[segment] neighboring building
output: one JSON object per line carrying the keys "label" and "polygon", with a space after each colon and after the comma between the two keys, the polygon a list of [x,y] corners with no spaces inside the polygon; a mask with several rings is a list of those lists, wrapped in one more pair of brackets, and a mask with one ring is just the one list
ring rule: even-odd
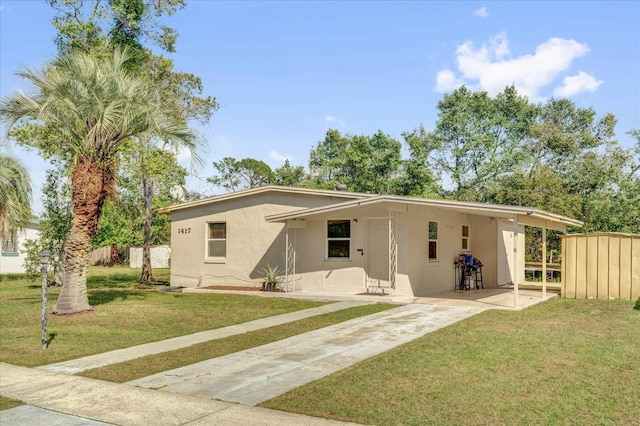
{"label": "neighboring building", "polygon": [[35,240],[40,238],[40,226],[38,221],[33,219],[28,226],[23,229],[13,230],[9,231],[4,239],[0,235],[0,274],[13,273],[25,273],[24,262],[26,257],[24,244],[26,239]]}
{"label": "neighboring building", "polygon": [[349,192],[269,186],[212,197],[169,207],[159,211],[172,216],[171,257],[171,284],[189,287],[258,285],[262,282],[263,268],[276,265],[283,271],[285,291],[295,291],[352,294],[382,290],[397,296],[408,297],[422,296],[454,288],[454,263],[460,253],[470,253],[483,262],[484,288],[494,288],[503,284],[524,282],[524,226],[531,226],[565,232],[567,226],[582,226],[581,221],[531,208],[383,195],[358,194]]}

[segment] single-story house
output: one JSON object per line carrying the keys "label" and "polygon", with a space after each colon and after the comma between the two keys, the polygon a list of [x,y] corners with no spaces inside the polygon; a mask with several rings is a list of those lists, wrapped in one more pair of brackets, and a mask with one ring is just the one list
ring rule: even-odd
{"label": "single-story house", "polygon": [[460,254],[469,254],[482,261],[483,288],[494,288],[505,284],[524,283],[524,227],[531,226],[563,232],[570,226],[583,226],[580,221],[532,208],[397,196],[273,186],[265,186],[211,197],[164,208],[159,213],[171,214],[171,285],[190,287],[261,285],[264,268],[277,266],[282,272],[284,291],[354,294],[383,291],[399,297],[418,297],[454,289],[456,264]]}
{"label": "single-story house", "polygon": [[26,256],[24,244],[26,240],[37,240],[40,236],[40,225],[38,220],[32,219],[26,227],[22,229],[10,229],[5,238],[0,237],[0,274],[11,273],[25,273],[24,263]]}

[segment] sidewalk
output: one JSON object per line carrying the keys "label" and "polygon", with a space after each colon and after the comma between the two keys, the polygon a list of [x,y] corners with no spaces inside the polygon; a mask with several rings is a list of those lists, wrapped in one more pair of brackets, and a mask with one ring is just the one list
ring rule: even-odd
{"label": "sidewalk", "polygon": [[[272,410],[220,401],[194,396],[181,395],[75,376],[0,363],[0,395],[20,400],[32,406],[0,411],[0,422],[3,426],[18,425],[56,424],[98,425],[102,424],[135,425],[258,425],[278,426],[285,425],[340,425],[345,423]],[[43,412],[32,407],[39,407],[48,410]],[[20,418],[14,411],[27,416]]]}

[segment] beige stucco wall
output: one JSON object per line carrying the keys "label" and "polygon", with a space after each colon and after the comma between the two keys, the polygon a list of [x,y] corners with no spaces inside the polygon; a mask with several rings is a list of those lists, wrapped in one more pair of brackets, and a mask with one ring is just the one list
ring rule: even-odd
{"label": "beige stucco wall", "polygon": [[[462,225],[469,226],[469,252],[480,259],[483,263],[483,277],[486,289],[495,281],[495,264],[496,252],[495,223],[488,217],[475,216],[432,207],[420,206],[409,206],[409,210],[406,215],[408,228],[406,241],[408,257],[407,273],[414,296],[420,296],[454,289],[454,262],[462,251]],[[438,258],[435,262],[428,259],[427,234],[428,221],[434,221],[438,223]]]}
{"label": "beige stucco wall", "polygon": [[[337,213],[330,212],[305,218],[303,227],[295,229],[286,227],[285,223],[267,223],[265,216],[333,204],[344,200],[339,197],[273,192],[265,192],[177,210],[172,213],[172,237],[171,284],[191,287],[217,285],[246,285],[259,286],[262,281],[262,269],[268,265],[285,269],[285,243],[286,233],[295,242],[296,268],[295,273],[288,285],[287,291],[299,291],[354,294],[366,291],[366,280],[371,260],[368,247],[369,225],[373,219],[388,219],[391,211],[395,218],[397,250],[397,274],[395,294],[399,296],[422,296],[454,289],[454,262],[462,251],[462,225],[469,226],[469,251],[483,262],[484,288],[497,288],[499,257],[504,255],[499,248],[498,218],[463,213],[431,206],[394,203],[387,205],[376,204],[372,207],[358,206]],[[349,219],[351,223],[351,257],[340,261],[326,259],[326,226],[328,219]],[[205,258],[207,222],[224,221],[227,225],[227,253],[224,262]],[[438,260],[428,260],[428,221],[438,222]],[[514,242],[519,253],[523,252],[523,226],[514,226],[518,240]],[[523,268],[515,272],[519,276],[524,273]]]}
{"label": "beige stucco wall", "polygon": [[[388,217],[387,209],[374,209],[345,212],[336,214],[331,214],[307,220],[307,225],[305,229],[297,229],[296,234],[296,290],[316,292],[345,293],[353,294],[365,291],[365,266],[367,258],[366,240],[367,224],[367,217]],[[326,260],[326,224],[328,219],[351,219],[351,259],[338,261]],[[363,252],[357,250],[362,248]]]}
{"label": "beige stucco wall", "polygon": [[497,288],[498,241],[497,226],[498,219],[493,217],[481,216],[471,216],[471,250],[474,256],[480,259],[483,265],[483,274],[484,288]]}
{"label": "beige stucco wall", "polygon": [[[262,269],[268,265],[277,266],[283,271],[285,266],[285,226],[279,223],[268,223],[263,219],[268,215],[282,213],[307,207],[317,207],[342,201],[344,198],[338,197],[271,192],[250,195],[197,206],[172,212],[171,257],[171,284],[191,287],[216,285],[259,286],[262,281]],[[226,261],[221,261],[206,259],[206,242],[207,222],[225,221],[227,225]]]}
{"label": "beige stucco wall", "polygon": [[[486,288],[496,287],[497,229],[496,221],[488,217],[475,216],[422,206],[410,205],[394,213],[396,220],[396,239],[398,246],[398,263],[395,295],[400,296],[420,296],[453,289],[454,273],[454,261],[462,250],[462,224],[470,227],[470,252],[480,258],[484,265],[483,276]],[[356,293],[364,291],[367,266],[367,218],[388,218],[389,212],[386,207],[376,209],[358,210],[336,215],[329,215],[308,220],[306,228],[296,230],[296,290],[341,293]],[[352,223],[351,259],[347,261],[329,261],[325,260],[326,224],[327,219],[350,219]],[[427,229],[429,220],[438,222],[438,261],[428,261]],[[364,254],[359,253],[358,249],[364,249]]]}

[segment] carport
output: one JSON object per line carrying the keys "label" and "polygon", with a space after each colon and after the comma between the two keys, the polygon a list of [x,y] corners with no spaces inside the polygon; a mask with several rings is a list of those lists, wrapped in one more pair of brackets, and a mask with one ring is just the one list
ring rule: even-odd
{"label": "carport", "polygon": [[[356,294],[376,289],[387,290],[390,296],[428,298],[454,288],[454,260],[465,249],[480,255],[485,266],[485,288],[494,292],[451,296],[453,300],[476,299],[480,303],[504,305],[505,293],[511,296],[511,308],[521,308],[519,285],[524,283],[525,225],[542,229],[542,258],[546,260],[546,234],[548,229],[566,233],[567,226],[582,226],[582,222],[570,218],[540,210],[523,207],[382,195],[315,208],[305,209],[266,217],[267,222],[285,223],[286,291],[320,292],[337,290]],[[327,257],[327,252],[318,249],[322,242],[330,239],[327,229],[336,220],[342,220],[348,228],[348,257],[339,261]],[[542,287],[541,300],[547,300],[547,264],[542,261]],[[335,274],[342,280],[329,282]],[[502,302],[481,302],[488,298]],[[376,253],[372,253],[372,248],[382,248]],[[536,296],[524,292],[527,298]]]}

